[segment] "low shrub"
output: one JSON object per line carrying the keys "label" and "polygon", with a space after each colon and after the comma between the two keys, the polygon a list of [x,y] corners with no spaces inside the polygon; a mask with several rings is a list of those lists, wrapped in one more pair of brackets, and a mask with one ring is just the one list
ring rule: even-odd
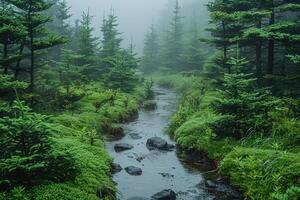
{"label": "low shrub", "polygon": [[297,189],[290,189],[294,187],[299,187],[300,181],[300,155],[281,151],[267,150],[247,148],[236,148],[225,157],[221,163],[220,169],[222,173],[229,176],[231,183],[241,188],[244,192],[245,196],[251,199],[260,200],[274,199],[274,195],[278,197],[289,195],[292,191],[289,190],[297,191]]}

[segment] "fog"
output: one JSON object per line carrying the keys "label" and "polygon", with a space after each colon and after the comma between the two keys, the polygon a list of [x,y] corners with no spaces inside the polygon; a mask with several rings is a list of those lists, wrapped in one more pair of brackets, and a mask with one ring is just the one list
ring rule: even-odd
{"label": "fog", "polygon": [[100,28],[102,21],[104,15],[110,12],[110,9],[113,8],[115,13],[118,17],[119,23],[119,29],[125,39],[123,43],[123,47],[127,47],[131,40],[132,39],[137,51],[141,52],[143,45],[144,35],[147,30],[147,27],[158,20],[163,9],[166,7],[168,0],[83,0],[67,0],[69,6],[71,6],[71,13],[73,14],[72,21],[80,18],[83,11],[89,10],[90,14],[95,17],[93,19],[93,24],[97,35],[100,35]]}

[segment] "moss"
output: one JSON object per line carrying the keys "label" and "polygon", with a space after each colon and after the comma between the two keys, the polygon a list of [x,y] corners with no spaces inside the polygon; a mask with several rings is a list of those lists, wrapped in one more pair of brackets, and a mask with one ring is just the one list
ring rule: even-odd
{"label": "moss", "polygon": [[[137,95],[142,95],[142,90],[133,94],[128,94],[119,92],[107,91],[100,88],[95,88],[95,86],[87,86],[85,89],[86,96],[76,103],[76,109],[71,111],[66,111],[62,113],[52,116],[49,121],[53,124],[56,134],[53,139],[58,151],[68,151],[75,159],[75,166],[80,172],[73,181],[58,183],[48,182],[50,183],[34,187],[24,192],[29,195],[34,199],[39,200],[91,200],[102,199],[104,200],[115,199],[116,189],[115,184],[112,180],[110,170],[112,160],[106,151],[103,143],[101,139],[104,134],[115,134],[120,132],[120,127],[115,124],[121,122],[128,120],[138,112],[139,101],[143,98]],[[97,110],[94,103],[96,101],[100,101],[113,93],[116,94],[113,101],[105,103]],[[91,146],[91,136],[87,134],[87,130],[96,130],[99,135],[92,138],[94,144]],[[0,198],[4,198],[8,199],[12,197],[12,193],[5,196],[1,193]]]}
{"label": "moss", "polygon": [[289,188],[300,185],[300,154],[287,153],[282,151],[265,150],[248,148],[236,148],[225,157],[221,164],[220,168],[222,173],[229,176],[232,183],[245,191],[245,195],[251,199],[263,200],[274,199],[274,195],[281,193],[285,193]]}

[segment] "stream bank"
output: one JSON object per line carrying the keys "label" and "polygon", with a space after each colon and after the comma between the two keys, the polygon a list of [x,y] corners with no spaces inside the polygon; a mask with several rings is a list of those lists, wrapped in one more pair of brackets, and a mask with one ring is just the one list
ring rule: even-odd
{"label": "stream bank", "polygon": [[240,193],[234,190],[221,179],[216,176],[216,173],[208,173],[215,168],[214,164],[202,155],[196,155],[190,152],[186,153],[178,148],[165,149],[161,150],[157,149],[149,148],[149,138],[159,138],[161,142],[165,142],[172,147],[176,143],[165,133],[165,129],[172,114],[176,111],[177,97],[175,93],[171,90],[155,86],[154,91],[157,104],[157,109],[153,111],[140,110],[138,118],[131,122],[121,125],[125,132],[124,137],[107,138],[106,147],[110,155],[114,158],[114,162],[117,169],[113,179],[117,183],[118,193],[118,198],[122,200],[137,199],[150,199],[155,194],[165,190],[173,190],[176,194],[176,199],[189,200],[203,199],[207,200],[214,199],[242,199]]}

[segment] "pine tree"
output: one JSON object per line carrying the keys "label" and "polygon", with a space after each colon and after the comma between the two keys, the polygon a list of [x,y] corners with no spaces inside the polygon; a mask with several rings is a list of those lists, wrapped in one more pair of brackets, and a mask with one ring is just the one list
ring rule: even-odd
{"label": "pine tree", "polygon": [[270,115],[269,111],[274,109],[277,102],[274,98],[272,98],[268,89],[264,88],[257,89],[256,83],[257,79],[253,73],[247,73],[243,72],[244,66],[248,63],[245,59],[231,58],[228,63],[231,67],[231,73],[226,73],[224,76],[224,81],[223,86],[220,91],[221,97],[214,103],[214,109],[225,117],[222,123],[220,123],[220,132],[225,135],[234,137],[239,139],[250,135],[252,132],[257,131],[268,134],[271,127],[270,120]]}
{"label": "pine tree", "polygon": [[107,87],[111,89],[119,89],[126,92],[130,92],[134,89],[136,85],[138,80],[136,74],[137,60],[127,51],[129,50],[122,50],[116,55],[112,57],[110,57],[110,62],[111,66],[109,70],[105,75],[104,78],[104,82]]}
{"label": "pine tree", "polygon": [[170,24],[170,29],[167,31],[165,40],[163,48],[163,63],[168,69],[175,70],[180,70],[182,62],[181,61],[181,56],[183,52],[183,37],[184,33],[183,26],[183,18],[180,13],[181,9],[178,0],[176,0],[175,8],[174,8],[172,21]]}
{"label": "pine tree", "polygon": [[108,16],[108,17],[103,19],[103,23],[101,28],[102,34],[102,42],[101,40],[102,46],[101,52],[102,66],[102,72],[103,74],[109,71],[109,69],[113,67],[113,64],[111,64],[111,60],[114,59],[115,56],[120,53],[121,49],[121,45],[122,39],[118,30],[118,25],[117,18],[114,14],[112,10],[111,12]]}
{"label": "pine tree", "polygon": [[26,27],[27,31],[27,36],[28,40],[26,41],[26,45],[30,52],[30,65],[29,69],[30,81],[30,92],[34,92],[35,84],[35,74],[37,66],[36,63],[36,52],[40,50],[46,49],[60,44],[65,43],[65,39],[52,33],[48,32],[45,28],[45,24],[51,20],[51,17],[46,16],[41,13],[49,8],[53,5],[44,0],[26,0],[22,1],[16,0],[7,0],[7,2],[18,8],[21,12],[24,19],[24,23]]}
{"label": "pine tree", "polygon": [[230,65],[227,64],[230,57],[230,50],[231,46],[236,43],[231,40],[239,35],[240,28],[241,28],[239,23],[237,23],[235,16],[232,15],[236,8],[232,7],[231,1],[227,0],[216,0],[208,4],[208,8],[211,13],[211,17],[210,23],[215,25],[211,28],[206,29],[211,32],[212,39],[204,40],[210,44],[214,44],[222,53],[216,59],[216,64],[225,69],[227,69],[228,74],[231,72]]}
{"label": "pine tree", "polygon": [[159,49],[158,36],[155,29],[154,25],[152,24],[151,28],[150,26],[150,31],[146,34],[145,39],[143,52],[142,63],[142,71],[147,74],[153,72],[157,70],[159,66]]}
{"label": "pine tree", "polygon": [[79,48],[77,52],[78,54],[82,56],[82,57],[79,62],[79,65],[86,66],[84,65],[88,65],[91,67],[95,67],[96,62],[95,58],[97,51],[97,41],[98,39],[93,36],[93,33],[94,29],[92,26],[92,17],[89,12],[83,12],[81,22],[80,20],[79,33]]}
{"label": "pine tree", "polygon": [[3,68],[3,72],[8,75],[9,69],[12,70],[12,64],[20,58],[20,55],[14,51],[13,51],[12,47],[16,44],[20,43],[26,35],[27,34],[26,29],[26,27],[22,24],[24,24],[21,17],[18,14],[6,1],[2,0],[1,0],[0,11],[0,22],[1,26],[0,31],[0,43],[2,47],[3,45],[2,55],[0,58],[0,64]]}
{"label": "pine tree", "polygon": [[201,71],[203,70],[204,58],[203,52],[202,50],[203,46],[202,46],[200,41],[200,37],[197,24],[195,17],[193,17],[191,25],[185,46],[185,50],[182,56],[183,63],[182,64],[182,70],[186,71],[190,71],[194,70]]}

